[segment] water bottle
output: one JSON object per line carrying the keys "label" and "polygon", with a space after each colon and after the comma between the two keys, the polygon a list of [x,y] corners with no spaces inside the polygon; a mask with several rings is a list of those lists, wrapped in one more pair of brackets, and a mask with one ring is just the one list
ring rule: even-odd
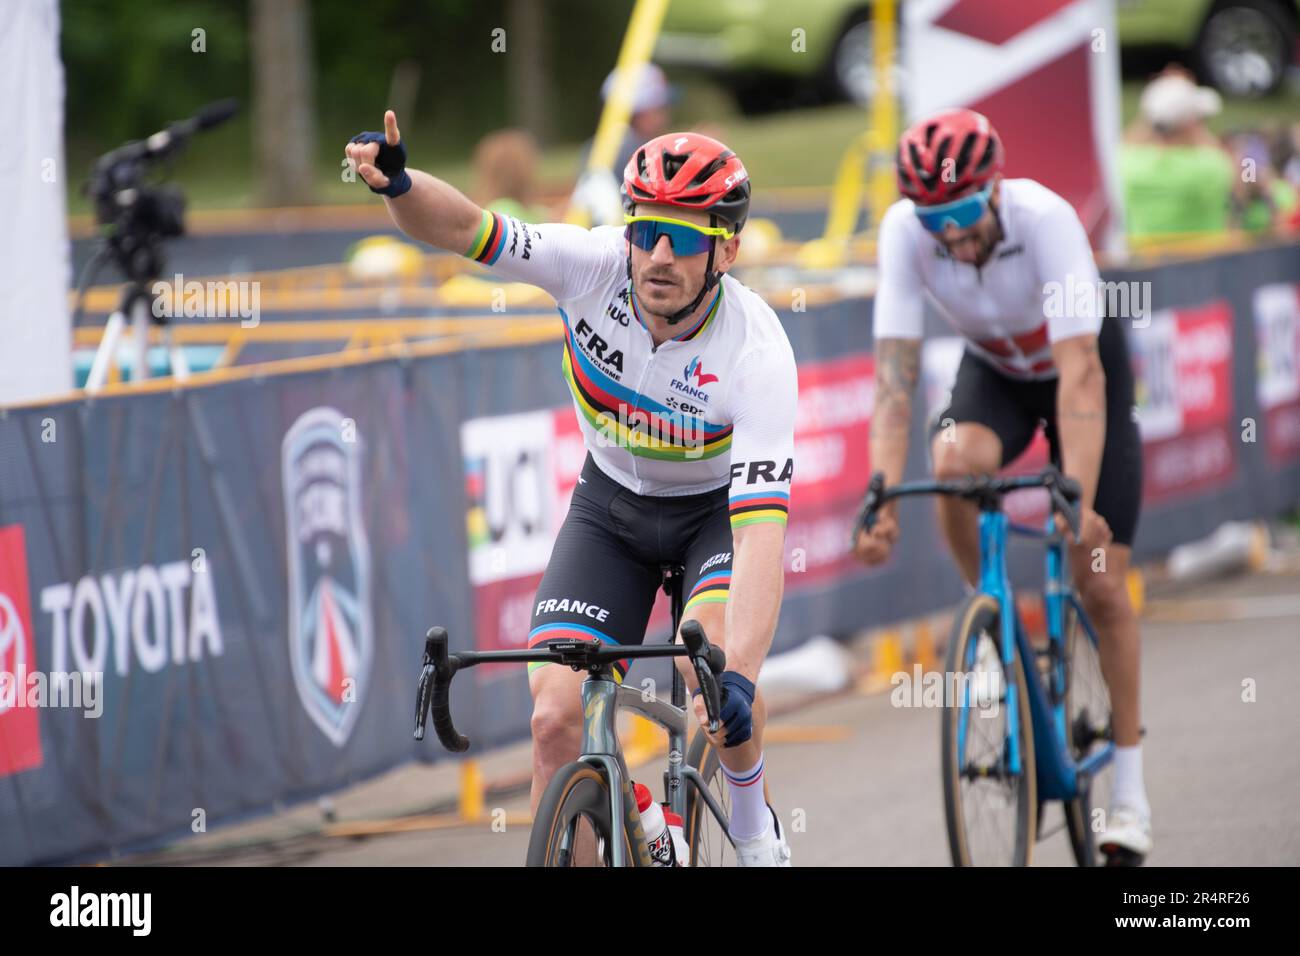
{"label": "water bottle", "polygon": [[673,838],[663,811],[659,804],[654,801],[649,789],[642,784],[634,783],[634,790],[650,857],[654,866],[670,867],[677,865]]}
{"label": "water bottle", "polygon": [[681,866],[689,866],[690,854],[684,835],[684,825],[681,817],[664,805],[663,812],[672,840],[676,865]]}

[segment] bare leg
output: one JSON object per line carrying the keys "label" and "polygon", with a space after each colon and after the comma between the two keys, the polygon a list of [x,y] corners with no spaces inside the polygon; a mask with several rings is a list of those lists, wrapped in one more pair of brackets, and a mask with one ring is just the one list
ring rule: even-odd
{"label": "bare leg", "polygon": [[1085,609],[1098,634],[1101,667],[1110,694],[1115,741],[1118,746],[1137,746],[1140,742],[1139,680],[1140,674],[1140,642],[1138,620],[1131,603],[1126,580],[1130,565],[1131,549],[1127,546],[1112,543],[1098,555],[1072,547],[1070,555],[1074,579]]}
{"label": "bare leg", "polygon": [[[581,685],[586,675],[558,665],[550,664],[538,668],[529,675],[529,683],[534,702],[531,724],[533,743],[533,775],[530,797],[530,811],[536,817],[538,806],[548,784],[558,770],[578,758],[581,748],[583,717],[581,702]],[[588,829],[579,828],[573,851],[574,858],[579,865],[594,866],[597,856],[595,842]]]}
{"label": "bare leg", "polygon": [[[1000,468],[1002,450],[1000,438],[990,429],[977,423],[964,422],[942,431],[934,437],[932,447],[935,479],[940,480],[954,480],[972,475],[993,474]],[[938,520],[963,577],[972,586],[978,583],[979,562],[978,506],[972,502],[949,496],[938,496],[937,501]]]}

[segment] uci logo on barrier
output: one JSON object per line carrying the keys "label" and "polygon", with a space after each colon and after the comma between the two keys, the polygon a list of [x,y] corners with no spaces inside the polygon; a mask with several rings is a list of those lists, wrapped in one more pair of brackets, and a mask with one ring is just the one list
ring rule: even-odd
{"label": "uci logo on barrier", "polygon": [[465,475],[470,581],[476,586],[541,572],[546,566],[557,528],[557,518],[565,513],[557,485],[556,442],[556,417],[567,413],[548,410],[478,418],[461,423],[461,443]]}
{"label": "uci logo on barrier", "polygon": [[336,746],[344,746],[359,716],[374,657],[368,540],[362,520],[362,499],[360,479],[360,441],[355,439],[353,424],[334,408],[316,407],[299,417],[285,435],[282,447],[282,470],[285,500],[289,588],[289,654],[294,681],[303,706],[318,727]]}

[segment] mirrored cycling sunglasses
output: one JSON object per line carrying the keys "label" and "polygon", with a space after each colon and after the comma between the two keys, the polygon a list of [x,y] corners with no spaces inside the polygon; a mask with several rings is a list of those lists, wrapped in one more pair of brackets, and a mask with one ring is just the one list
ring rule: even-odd
{"label": "mirrored cycling sunglasses", "polygon": [[979,221],[988,207],[992,187],[991,183],[980,191],[947,203],[930,206],[915,205],[914,209],[924,228],[933,233],[942,233],[949,222],[960,229],[968,228]]}
{"label": "mirrored cycling sunglasses", "polygon": [[624,219],[627,224],[627,238],[634,244],[646,251],[653,251],[660,237],[666,234],[675,256],[684,256],[700,254],[709,251],[712,237],[732,238],[735,234],[733,230],[723,226],[713,227],[700,226],[681,220],[658,216],[640,215],[625,215]]}

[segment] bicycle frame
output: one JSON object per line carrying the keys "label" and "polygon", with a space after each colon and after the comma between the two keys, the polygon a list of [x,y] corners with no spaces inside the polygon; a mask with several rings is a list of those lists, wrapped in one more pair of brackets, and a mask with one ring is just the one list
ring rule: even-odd
{"label": "bicycle frame", "polygon": [[[609,781],[611,830],[611,864],[616,867],[628,865],[624,855],[624,801],[632,779],[621,748],[617,731],[617,712],[621,707],[637,713],[664,728],[669,734],[668,769],[664,776],[671,810],[685,819],[687,794],[683,782],[693,787],[726,831],[728,821],[697,769],[684,765],[685,747],[690,715],[686,709],[619,684],[610,677],[593,674],[582,683],[584,722],[582,750],[579,759],[603,771]],[[646,841],[639,829],[631,834],[633,844]],[[682,679],[674,666],[674,685]]]}
{"label": "bicycle frame", "polygon": [[[685,684],[674,662],[672,673],[672,703],[618,684],[605,672],[590,675],[582,684],[584,723],[582,750],[579,759],[603,770],[609,780],[611,831],[611,864],[616,867],[626,865],[623,855],[623,810],[624,790],[631,778],[617,734],[617,712],[622,707],[661,726],[668,733],[668,768],[664,776],[665,791],[671,810],[685,820],[687,795],[683,780],[694,788],[727,833],[728,820],[696,768],[684,766],[689,714],[685,706]],[[679,569],[671,568],[666,573],[664,589],[669,594],[674,641],[681,622],[683,611]],[[632,835],[644,843],[644,833]]]}
{"label": "bicycle frame", "polygon": [[[1114,743],[1110,742],[1078,764],[1070,755],[1065,698],[1066,676],[1064,619],[1067,604],[1073,607],[1087,637],[1096,646],[1099,639],[1066,576],[1065,540],[1055,532],[1054,519],[1050,515],[1043,531],[1015,524],[1000,509],[980,511],[979,528],[981,557],[979,590],[999,602],[999,652],[1008,679],[1007,700],[1008,772],[1018,775],[1023,767],[1019,736],[1021,714],[1014,681],[1014,654],[1018,652],[1023,662],[1033,733],[1037,788],[1040,799],[1072,800],[1081,793],[1086,783],[1114,757]],[[1049,644],[1048,652],[1052,660],[1050,697],[1041,680],[1035,654],[1016,607],[1014,591],[1006,565],[1006,542],[1010,533],[1046,539],[1045,597]],[[958,717],[958,747],[964,759],[968,713],[967,706]]]}

